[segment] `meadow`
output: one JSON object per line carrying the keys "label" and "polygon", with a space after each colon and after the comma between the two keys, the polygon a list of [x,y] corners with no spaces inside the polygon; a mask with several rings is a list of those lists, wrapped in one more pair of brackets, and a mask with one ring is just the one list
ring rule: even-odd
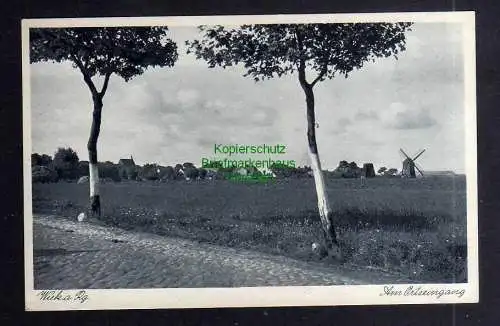
{"label": "meadow", "polygon": [[[101,185],[102,217],[92,222],[145,232],[232,247],[249,249],[309,261],[320,261],[311,251],[311,244],[322,238],[313,179],[283,179],[267,183],[239,183],[223,180],[175,181],[163,183],[153,182],[129,182],[107,183]],[[327,187],[338,228],[339,239],[344,255],[343,264],[355,268],[370,268],[398,274],[419,282],[467,282],[466,267],[467,257],[465,176],[433,176],[420,179],[381,178],[367,179],[363,186],[359,179],[327,179]],[[33,213],[49,213],[73,219],[88,206],[88,184],[61,182],[50,184],[33,184]],[[338,262],[322,260],[323,264],[338,264]]]}

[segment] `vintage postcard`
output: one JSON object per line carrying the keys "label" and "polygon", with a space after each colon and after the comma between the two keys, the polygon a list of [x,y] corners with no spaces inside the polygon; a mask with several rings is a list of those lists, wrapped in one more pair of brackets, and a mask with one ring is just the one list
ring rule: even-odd
{"label": "vintage postcard", "polygon": [[476,139],[475,12],[423,13],[164,17],[61,19],[30,19],[22,20],[26,310],[65,310],[355,305],[478,303],[478,267]]}

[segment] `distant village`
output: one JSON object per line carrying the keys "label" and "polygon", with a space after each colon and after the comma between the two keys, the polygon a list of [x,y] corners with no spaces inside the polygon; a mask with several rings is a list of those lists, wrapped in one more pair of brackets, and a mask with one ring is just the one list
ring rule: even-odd
{"label": "distant village", "polygon": [[[155,163],[148,163],[141,166],[135,163],[134,159],[131,155],[129,158],[122,158],[116,164],[109,161],[98,163],[99,177],[102,182],[141,181],[152,181],[165,182],[179,180],[201,180],[232,179],[235,175],[259,177],[263,175],[278,178],[311,178],[313,175],[310,166],[296,167],[290,167],[276,164],[265,171],[254,167],[244,168],[201,168],[190,162],[177,163],[173,166],[165,166]],[[89,168],[89,162],[84,160],[80,161],[77,153],[70,148],[59,148],[53,156],[35,153],[31,154],[32,182],[42,182],[75,181],[81,183],[88,182]],[[401,173],[395,168],[379,167],[376,172],[372,163],[365,163],[361,167],[355,162],[350,162],[342,160],[333,171],[323,171],[326,178],[361,178],[384,177],[401,177]],[[426,172],[426,174],[437,174],[454,175],[450,170],[440,172]]]}

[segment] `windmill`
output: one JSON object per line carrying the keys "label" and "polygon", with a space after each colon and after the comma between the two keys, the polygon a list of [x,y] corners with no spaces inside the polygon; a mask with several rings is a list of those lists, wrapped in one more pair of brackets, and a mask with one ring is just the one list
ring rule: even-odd
{"label": "windmill", "polygon": [[401,177],[405,178],[415,178],[416,174],[415,170],[417,170],[422,177],[424,175],[421,168],[415,163],[415,160],[419,158],[425,151],[425,149],[421,150],[415,155],[412,158],[408,155],[400,147],[400,152],[403,156],[404,157],[402,170],[401,171]]}

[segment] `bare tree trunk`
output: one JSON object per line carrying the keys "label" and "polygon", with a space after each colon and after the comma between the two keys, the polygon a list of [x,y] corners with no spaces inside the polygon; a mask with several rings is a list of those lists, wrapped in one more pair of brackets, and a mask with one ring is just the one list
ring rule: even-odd
{"label": "bare tree trunk", "polygon": [[99,189],[99,178],[97,152],[97,141],[100,133],[101,115],[103,104],[102,99],[107,89],[110,77],[112,73],[111,71],[106,71],[104,82],[100,92],[97,90],[86,68],[84,63],[79,60],[76,56],[72,56],[73,61],[79,68],[82,73],[85,82],[89,88],[92,95],[93,105],[93,116],[90,134],[87,146],[89,157],[89,176],[90,198],[90,213],[94,216],[101,216],[101,207]]}
{"label": "bare tree trunk", "polygon": [[318,202],[318,207],[322,225],[325,244],[329,256],[337,259],[341,259],[341,253],[334,227],[333,214],[329,204],[321,164],[317,147],[315,129],[316,125],[315,118],[315,110],[313,86],[309,84],[300,82],[303,88],[305,93],[307,109],[307,133],[309,154],[311,161],[311,167],[313,172],[315,183]]}
{"label": "bare tree trunk", "polygon": [[97,94],[93,96],[94,107],[93,112],[93,117],[90,135],[87,146],[89,157],[89,174],[90,196],[90,211],[93,216],[101,216],[101,209],[99,189],[99,175],[98,170],[97,147],[97,142],[100,131],[101,119],[101,114],[103,105],[101,96]]}

